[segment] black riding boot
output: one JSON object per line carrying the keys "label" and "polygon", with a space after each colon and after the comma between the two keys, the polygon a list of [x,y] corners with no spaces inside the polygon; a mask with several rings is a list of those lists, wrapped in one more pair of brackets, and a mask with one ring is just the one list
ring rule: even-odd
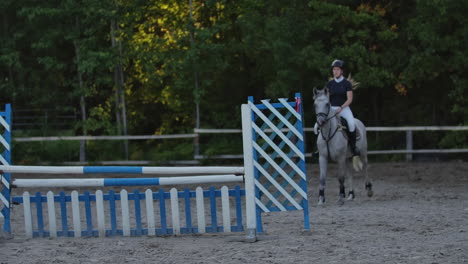
{"label": "black riding boot", "polygon": [[357,138],[356,132],[356,128],[355,131],[350,132],[350,131],[348,132],[349,136],[349,144],[351,148],[351,150],[353,154],[353,156],[359,156],[360,154],[360,153],[356,146],[356,136]]}

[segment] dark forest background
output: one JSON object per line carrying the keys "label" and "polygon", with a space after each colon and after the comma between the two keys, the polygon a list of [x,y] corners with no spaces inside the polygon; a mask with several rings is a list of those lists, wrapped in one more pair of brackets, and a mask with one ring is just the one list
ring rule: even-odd
{"label": "dark forest background", "polygon": [[[331,75],[330,64],[336,58],[346,61],[345,71],[360,83],[352,108],[356,116],[368,126],[447,125],[468,125],[468,2],[447,0],[385,0],[381,1],[349,0],[291,0],[287,1],[225,0],[135,0],[131,1],[113,0],[1,0],[0,8],[0,104],[12,103],[16,136],[95,135],[135,135],[192,133],[194,127],[211,128],[240,128],[240,106],[251,95],[258,99],[285,97],[293,98],[295,92],[302,93],[307,127],[313,126],[312,87],[322,87]],[[468,140],[466,133],[454,132],[435,133],[421,135],[415,145],[438,147],[466,147]],[[129,159],[155,158],[146,152],[162,144],[178,153],[193,153],[190,141],[183,143],[159,143],[133,146]],[[375,135],[371,147],[393,146],[405,136]],[[77,153],[74,143],[61,142],[54,146],[64,159],[76,159]],[[225,153],[238,148],[228,139],[219,138],[210,153],[209,145],[205,149],[209,155],[222,148]],[[17,146],[23,157],[39,147],[35,144]],[[35,127],[33,121],[23,122],[27,115],[37,116],[41,123]],[[90,159],[105,159],[105,156],[89,153]],[[111,155],[116,146],[110,146],[107,151]],[[73,117],[60,121],[60,116]],[[89,148],[98,143],[89,142]]]}

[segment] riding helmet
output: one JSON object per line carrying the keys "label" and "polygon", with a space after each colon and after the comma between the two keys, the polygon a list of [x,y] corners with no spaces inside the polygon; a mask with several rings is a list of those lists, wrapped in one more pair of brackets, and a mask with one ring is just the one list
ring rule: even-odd
{"label": "riding helmet", "polygon": [[333,61],[331,65],[331,67],[338,67],[343,68],[344,64],[345,63],[341,60],[336,59],[336,60]]}

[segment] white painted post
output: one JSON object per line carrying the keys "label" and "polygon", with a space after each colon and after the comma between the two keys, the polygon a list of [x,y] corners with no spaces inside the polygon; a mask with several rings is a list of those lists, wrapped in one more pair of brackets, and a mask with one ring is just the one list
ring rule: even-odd
{"label": "white painted post", "polygon": [[200,234],[206,233],[206,229],[205,212],[204,201],[203,190],[201,187],[197,187],[196,190],[196,199],[197,215],[198,229],[198,233],[202,233]]}
{"label": "white painted post", "polygon": [[227,186],[223,186],[221,189],[222,206],[223,224],[224,232],[231,232],[230,214],[229,197],[229,191]]}
{"label": "white painted post", "polygon": [[57,232],[56,217],[54,199],[54,195],[52,191],[48,191],[47,194],[47,199],[48,215],[49,225],[50,237],[57,237]]}
{"label": "white painted post", "polygon": [[26,236],[30,238],[33,238],[32,223],[32,218],[30,202],[30,196],[29,192],[24,192],[23,195],[23,206],[24,212],[25,230]]}
{"label": "white painted post", "polygon": [[246,223],[247,227],[246,234],[246,242],[254,242],[257,240],[256,233],[256,217],[255,198],[254,175],[253,155],[252,132],[252,115],[251,110],[249,105],[245,104],[241,105],[242,115],[242,122],[243,140],[244,162],[246,201]]}
{"label": "white painted post", "polygon": [[178,196],[178,192],[176,188],[172,188],[170,191],[171,211],[172,216],[172,220],[174,235],[180,235],[180,220],[179,215]]}
{"label": "white painted post", "polygon": [[106,236],[105,223],[104,206],[103,197],[103,193],[101,190],[97,190],[96,193],[96,205],[97,221],[99,237],[104,237]]}
{"label": "white painted post", "polygon": [[154,207],[153,204],[153,194],[152,190],[148,189],[145,192],[146,207],[147,219],[148,231],[148,235],[153,236],[157,235],[156,234],[155,229]]}
{"label": "white painted post", "polygon": [[[411,130],[407,130],[406,133],[406,150],[411,151],[413,150],[413,139],[412,132]],[[411,161],[413,160],[413,156],[412,153],[407,153],[406,156],[406,161]]]}
{"label": "white painted post", "polygon": [[73,222],[74,230],[74,237],[81,237],[81,227],[80,216],[79,201],[78,192],[76,191],[72,191],[71,195],[72,207]]}
{"label": "white painted post", "polygon": [[124,188],[120,193],[121,199],[122,219],[123,236],[129,236],[131,235],[130,228],[130,220],[129,211],[128,198],[128,194],[126,190]]}

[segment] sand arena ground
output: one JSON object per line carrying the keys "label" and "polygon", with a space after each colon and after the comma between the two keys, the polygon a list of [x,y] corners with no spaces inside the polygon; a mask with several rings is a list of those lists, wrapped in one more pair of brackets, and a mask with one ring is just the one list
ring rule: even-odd
{"label": "sand arena ground", "polygon": [[[326,192],[327,204],[318,208],[316,204],[318,193],[318,165],[308,164],[310,215],[311,232],[302,231],[302,212],[271,213],[263,218],[266,234],[260,241],[253,244],[229,241],[232,234],[184,235],[177,237],[163,237],[61,238],[44,238],[28,239],[20,234],[9,240],[0,239],[0,263],[222,263],[442,263],[468,263],[468,162],[453,162],[429,163],[372,163],[368,171],[373,179],[374,195],[371,199],[365,196],[363,176],[355,175],[356,200],[340,206],[336,203],[338,191],[335,165],[330,166]],[[12,223],[17,227],[23,224],[16,211]]]}

